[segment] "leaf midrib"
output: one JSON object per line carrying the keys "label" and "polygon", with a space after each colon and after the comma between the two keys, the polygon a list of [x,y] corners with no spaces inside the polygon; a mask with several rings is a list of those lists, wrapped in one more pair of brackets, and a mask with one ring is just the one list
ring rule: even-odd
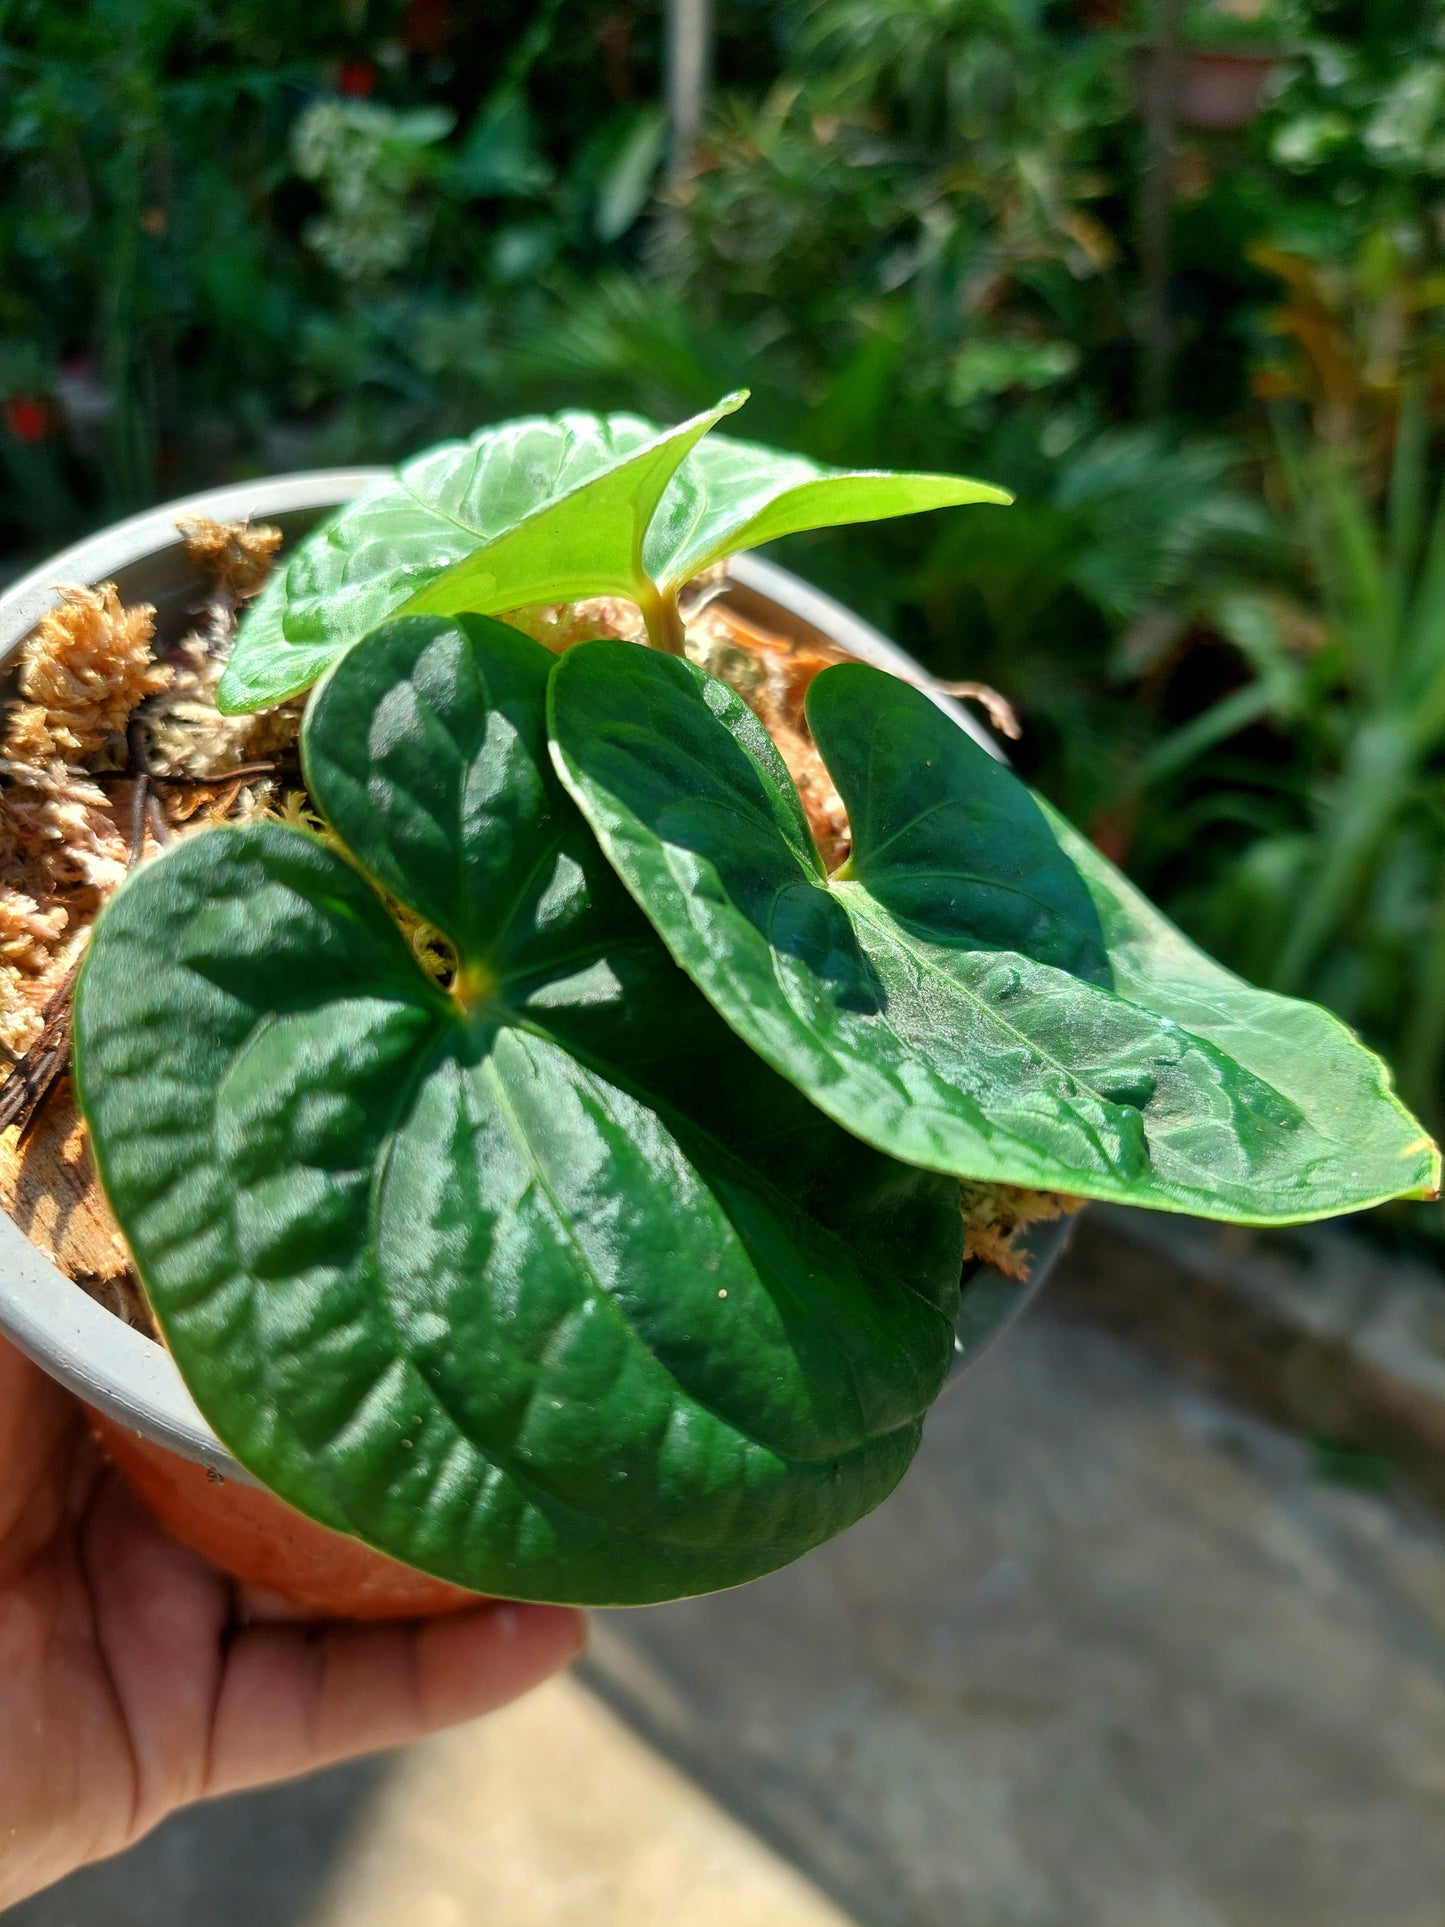
{"label": "leaf midrib", "polygon": [[[421,1086],[456,1040],[443,1024],[427,1050],[419,1053],[410,1078],[406,1080],[389,1124],[378,1145],[368,1203],[364,1265],[367,1280],[390,1339],[391,1358],[404,1365],[459,1437],[544,1507],[559,1507],[574,1517],[592,1522],[595,1516],[537,1479],[535,1469],[518,1471],[516,1435],[506,1442],[479,1439],[459,1418],[436,1385],[420,1369],[398,1330],[382,1274],[379,1231],[381,1202],[397,1136]],[[491,1083],[498,1108],[548,1204],[554,1223],[569,1243],[600,1300],[604,1301],[633,1342],[655,1362],[684,1398],[785,1466],[826,1462],[791,1459],[716,1412],[680,1383],[638,1334],[611,1294],[607,1293],[582,1247],[578,1244],[536,1158],[528,1136],[517,1117],[494,1059],[490,1052],[479,1067]],[[715,1546],[654,1532],[649,1535],[702,1556],[718,1551]],[[606,1531],[637,1540],[638,1529],[605,1517],[601,1522]],[[528,1411],[539,1388],[539,1378],[528,1401]],[[464,1078],[470,1067],[460,1061],[458,1067]],[[556,1049],[567,1050],[554,1039],[547,1039]],[[757,1548],[766,1554],[772,1541]]]}
{"label": "leaf midrib", "polygon": [[[694,508],[684,536],[670,543],[670,553],[666,572],[653,579],[666,591],[675,592],[698,571],[693,567],[684,575],[679,572],[678,565],[706,518],[708,510],[708,492],[705,478],[700,472],[695,480],[690,477],[694,490]],[[669,490],[678,480],[689,459],[685,457],[673,474],[658,500],[657,511],[642,533],[638,548],[638,560],[644,574],[648,574],[645,553],[646,537],[656,519]]]}
{"label": "leaf midrib", "polygon": [[[941,811],[958,807],[958,798],[944,797],[936,800],[910,818],[907,822],[870,848],[864,858],[858,848],[859,839],[855,838],[854,855],[861,863],[872,864],[893,844]],[[876,793],[880,786],[875,772],[876,744],[870,744],[869,764],[863,793],[867,798]],[[841,795],[843,785],[819,743],[819,752]],[[849,808],[849,821],[853,822],[853,811]]]}
{"label": "leaf midrib", "polygon": [[[398,469],[394,479],[400,490],[412,499],[421,511],[432,520],[450,525],[473,539],[479,549],[512,532],[526,521],[552,507],[586,483],[580,483],[532,509],[495,534],[487,535],[484,531],[422,497],[408,479],[404,469]],[[446,569],[457,564],[444,564],[437,569],[436,574],[444,573]]]}
{"label": "leaf midrib", "polygon": [[[971,885],[1010,896],[1035,907],[1052,921],[1083,940],[1088,940],[1089,933],[1059,910],[1059,906],[1048,901],[1027,888],[996,877],[953,869],[904,869],[894,865],[892,874],[907,880],[938,884],[945,887],[955,883],[961,887]],[[853,877],[843,880],[869,886],[868,872],[873,866],[871,859],[856,867]],[[1031,958],[1037,963],[1047,960]]]}
{"label": "leaf midrib", "polygon": [[[771,1202],[796,1209],[793,1201],[761,1166],[733,1151],[709,1126],[678,1111],[676,1107],[620,1068],[552,1031],[537,1011],[520,1009],[505,993],[524,987],[562,982],[582,964],[602,962],[621,952],[645,958],[657,941],[642,932],[613,943],[604,938],[526,969],[513,968],[499,975],[494,993],[468,1008],[438,989],[407,946],[407,958],[427,1003],[443,1022],[464,1038],[491,1023],[533,1035],[575,1060],[658,1115],[675,1138],[679,1127],[702,1138],[724,1168],[731,1167]],[[562,848],[572,825],[560,824],[514,893],[486,953],[479,957],[465,956],[458,944],[459,962],[489,962],[504,946],[519,918],[535,879]],[[380,892],[385,889],[348,844],[344,858]],[[937,1313],[937,1307],[905,1277],[887,1274],[896,1283],[902,1283]],[[885,1275],[858,1255],[856,1260],[860,1274],[869,1279]],[[821,1219],[813,1220],[824,1234],[837,1241],[839,1234]],[[568,798],[552,797],[553,808],[573,808]],[[413,903],[408,904],[415,914],[425,914]],[[318,1003],[326,1002],[325,992],[318,994]]]}
{"label": "leaf midrib", "polygon": [[[960,982],[926,954],[910,949],[909,953],[921,968],[947,985],[998,1024],[1036,1059],[1052,1068],[1102,1106],[1114,1112],[1130,1112],[1139,1117],[1144,1128],[1151,1173],[1154,1169],[1154,1152],[1149,1140],[1146,1108],[1121,1105],[1097,1089],[1089,1080],[1070,1069],[996,1010],[968,986]],[[887,937],[891,934],[870,911],[872,900],[865,887],[857,883],[846,882],[840,885],[820,886],[841,894],[845,913]],[[1159,1014],[1099,986],[1087,985],[1086,989],[1108,997],[1158,1022]],[[1256,1078],[1260,1084],[1295,1112],[1299,1109],[1288,1096],[1263,1078]],[[1192,1031],[1176,1026],[1178,1034],[1206,1052],[1214,1048]],[[1327,1136],[1312,1123],[1310,1129],[1325,1143],[1339,1144],[1340,1140]],[[1016,953],[1026,962],[1042,969],[1056,968]],[[902,1049],[906,1047],[890,1024],[889,1031]],[[1182,1184],[1180,1188],[1197,1189]],[[1252,1078],[1258,1073],[1247,1072]]]}
{"label": "leaf midrib", "polygon": [[[497,1004],[502,1026],[530,1034],[560,1051],[658,1116],[675,1140],[688,1136],[702,1140],[717,1160],[719,1169],[735,1173],[733,1181],[750,1188],[768,1201],[809,1218],[827,1238],[848,1247],[840,1232],[799,1204],[793,1196],[777,1184],[765,1168],[726,1143],[710,1126],[683,1112],[640,1079],[555,1032],[535,1013]],[[904,1272],[887,1272],[855,1251],[850,1253],[860,1275],[873,1283],[904,1286],[930,1308],[951,1332],[954,1323]],[[611,948],[593,953],[598,961],[614,952]]]}
{"label": "leaf midrib", "polygon": [[[471,560],[484,549],[514,534],[529,522],[553,511],[575,495],[641,455],[650,444],[646,441],[626,453],[615,453],[590,474],[535,506],[493,534],[488,534],[422,497],[402,470],[398,470],[395,479],[398,486],[432,520],[449,525],[473,540],[475,546],[468,555],[439,566],[429,577],[429,582]],[[553,469],[552,488],[565,463],[556,462]],[[637,551],[640,559],[641,537]]]}
{"label": "leaf midrib", "polygon": [[[819,1460],[795,1460],[744,1428],[737,1420],[719,1411],[678,1379],[641,1335],[614,1294],[604,1286],[594,1264],[577,1237],[545,1173],[528,1134],[515,1109],[494,1058],[489,1054],[481,1068],[492,1088],[495,1102],[549,1209],[556,1229],[561,1233],[591,1285],[596,1301],[606,1305],[610,1314],[630,1338],[663,1372],[681,1397],[751,1445],[782,1464],[822,1464],[830,1454]],[[554,1039],[545,1040],[575,1061],[582,1061]],[[719,1202],[719,1209],[740,1246],[742,1242]]]}

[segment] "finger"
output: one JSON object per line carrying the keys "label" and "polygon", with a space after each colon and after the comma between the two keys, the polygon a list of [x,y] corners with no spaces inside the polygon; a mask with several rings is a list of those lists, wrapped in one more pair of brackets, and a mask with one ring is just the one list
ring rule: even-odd
{"label": "finger", "polygon": [[[0,1542],[10,1563],[21,1564],[35,1550],[31,1540],[38,1534],[42,1540],[53,1532],[66,1494],[62,1446],[81,1431],[79,1407],[73,1399],[4,1338],[0,1336],[0,1464],[5,1470],[0,1485]],[[32,1530],[23,1536],[16,1531],[23,1513]]]}
{"label": "finger", "polygon": [[142,1831],[176,1806],[203,1796],[206,1749],[223,1675],[225,1633],[230,1620],[231,1584],[202,1558],[173,1539],[113,1467],[97,1482],[77,1540],[90,1598],[94,1648],[102,1660],[107,1690],[125,1726],[134,1774],[134,1831]]}
{"label": "finger", "polygon": [[499,1602],[428,1622],[378,1627],[293,1627],[257,1624],[236,1636],[216,1704],[207,1792],[215,1794],[286,1778],[356,1755],[398,1745],[501,1707],[565,1666],[575,1657],[585,1639],[585,1619],[573,1609]]}

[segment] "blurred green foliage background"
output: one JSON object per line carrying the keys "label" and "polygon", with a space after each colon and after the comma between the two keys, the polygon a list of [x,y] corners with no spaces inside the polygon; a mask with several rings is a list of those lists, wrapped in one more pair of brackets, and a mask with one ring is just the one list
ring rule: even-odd
{"label": "blurred green foliage background", "polygon": [[576,403],[675,417],[740,384],[753,388],[745,431],[833,462],[958,469],[1009,485],[1018,505],[793,542],[785,559],[879,622],[941,674],[993,682],[1023,713],[1020,764],[1200,939],[1254,978],[1327,1001],[1391,1057],[1410,1101],[1445,1125],[1445,516],[1445,11],[1427,0],[1014,0],[716,0],[712,95],[701,145],[681,174],[667,169],[661,0],[322,0],[302,10],[275,0],[0,0],[0,556],[17,563],[141,504],[247,473],[397,456],[500,416]]}

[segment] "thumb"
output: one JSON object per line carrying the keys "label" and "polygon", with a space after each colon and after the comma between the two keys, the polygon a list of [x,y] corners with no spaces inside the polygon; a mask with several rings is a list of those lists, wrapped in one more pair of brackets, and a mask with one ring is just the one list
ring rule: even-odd
{"label": "thumb", "polygon": [[570,1663],[586,1640],[586,1618],[574,1609],[493,1601],[453,1616],[382,1627],[254,1625],[233,1638],[215,1707],[207,1793],[216,1794],[290,1777],[353,1756],[406,1743],[506,1705]]}

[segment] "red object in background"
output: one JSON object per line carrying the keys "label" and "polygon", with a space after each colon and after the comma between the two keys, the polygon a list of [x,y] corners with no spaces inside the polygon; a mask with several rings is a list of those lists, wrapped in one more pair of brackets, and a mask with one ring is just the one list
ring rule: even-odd
{"label": "red object in background", "polygon": [[375,67],[371,62],[360,59],[342,61],[337,72],[337,91],[345,96],[357,98],[368,98],[374,90],[377,76]]}
{"label": "red object in background", "polygon": [[[1280,50],[1181,49],[1177,80],[1176,115],[1180,127],[1223,132],[1241,130],[1255,119],[1263,106],[1266,86],[1285,55]],[[1160,55],[1158,47],[1146,45],[1137,48],[1134,56],[1136,109],[1145,114],[1157,83]]]}
{"label": "red object in background", "polygon": [[402,19],[402,37],[407,50],[414,54],[434,54],[440,52],[447,41],[450,26],[448,0],[408,0]]}
{"label": "red object in background", "polygon": [[632,40],[635,21],[635,8],[629,5],[612,10],[597,24],[596,35],[603,59],[604,80],[610,95],[617,102],[630,102],[634,96],[632,69]]}
{"label": "red object in background", "polygon": [[39,443],[49,434],[52,422],[50,405],[44,398],[18,394],[7,397],[3,404],[3,414],[6,428],[19,441],[29,444]]}
{"label": "red object in background", "polygon": [[1185,61],[1179,96],[1179,118],[1184,125],[1195,128],[1228,131],[1239,130],[1254,120],[1262,108],[1266,87],[1281,58],[1276,52],[1194,50]]}
{"label": "red object in background", "polygon": [[1132,844],[1132,824],[1130,813],[1106,808],[1096,813],[1089,826],[1089,837],[1095,848],[1111,862],[1120,867],[1126,863]]}

